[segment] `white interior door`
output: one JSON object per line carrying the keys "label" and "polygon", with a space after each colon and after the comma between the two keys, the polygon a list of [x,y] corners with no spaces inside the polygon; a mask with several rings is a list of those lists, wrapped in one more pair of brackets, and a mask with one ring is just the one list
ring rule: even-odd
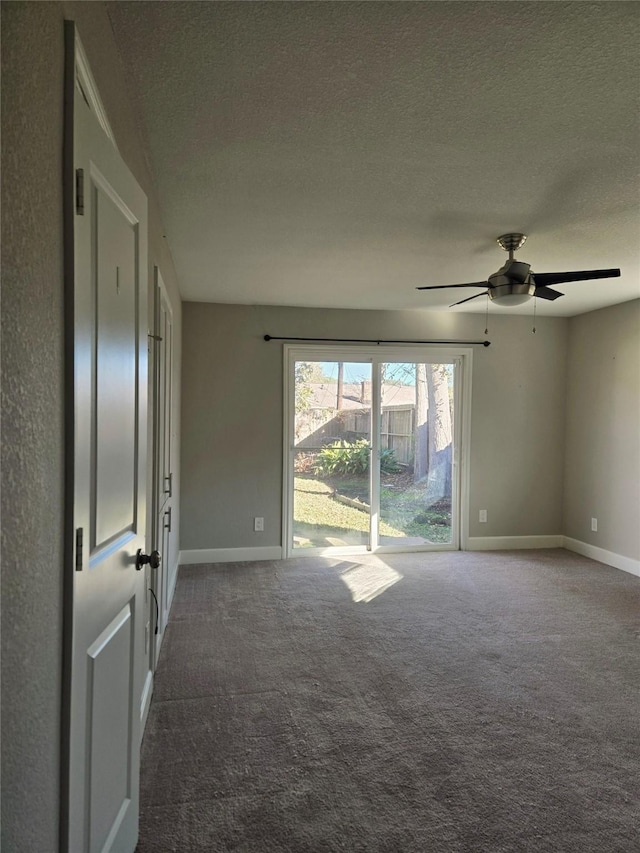
{"label": "white interior door", "polygon": [[145,670],[145,590],[149,568],[136,569],[136,551],[145,551],[147,362],[147,200],[76,86],[73,107],[73,153],[76,188],[73,221],[73,387],[73,524],[75,543],[66,614],[69,708],[66,846],[71,852],[133,851],[137,843],[141,696]]}

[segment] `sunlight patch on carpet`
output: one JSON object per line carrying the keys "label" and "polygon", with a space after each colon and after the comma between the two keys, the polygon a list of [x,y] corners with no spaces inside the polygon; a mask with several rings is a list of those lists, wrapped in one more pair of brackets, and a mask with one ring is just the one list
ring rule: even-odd
{"label": "sunlight patch on carpet", "polygon": [[368,564],[356,564],[345,570],[339,576],[349,589],[354,602],[369,602],[397,583],[403,577],[400,573],[383,563],[374,565]]}

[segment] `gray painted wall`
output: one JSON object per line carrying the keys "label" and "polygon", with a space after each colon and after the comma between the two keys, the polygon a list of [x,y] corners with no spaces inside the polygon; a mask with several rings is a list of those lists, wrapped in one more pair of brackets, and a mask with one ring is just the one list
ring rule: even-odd
{"label": "gray painted wall", "polygon": [[62,355],[63,350],[62,139],[63,36],[61,12],[54,4],[2,4],[2,543],[2,841],[5,850],[53,851],[57,849],[62,564],[63,460]]}
{"label": "gray painted wall", "polygon": [[[263,342],[263,335],[416,339],[435,338],[484,339],[483,316],[433,312],[358,311],[184,303],[182,447],[182,550],[281,545],[283,361],[281,344]],[[491,347],[474,350],[471,444],[470,536],[508,536],[562,533],[562,517],[565,414],[565,379],[568,320],[538,318],[536,335],[529,317],[502,314],[496,309],[490,320]],[[254,534],[251,521],[255,515],[265,517],[265,533]],[[488,509],[488,524],[478,524],[478,509]]]}
{"label": "gray painted wall", "polygon": [[[640,558],[640,299],[570,319],[569,341],[564,518],[566,536],[636,560]],[[598,518],[598,532],[591,532],[591,517]]]}
{"label": "gray painted wall", "polygon": [[122,156],[149,197],[149,271],[152,276],[154,262],[160,266],[173,306],[176,335],[176,377],[180,375],[181,308],[176,277],[161,224],[134,104],[128,98],[128,75],[121,62],[103,3],[2,2],[2,14],[2,648],[2,849],[51,853],[58,847],[60,690],[62,633],[63,427],[63,267],[62,184],[64,17],[75,19]]}

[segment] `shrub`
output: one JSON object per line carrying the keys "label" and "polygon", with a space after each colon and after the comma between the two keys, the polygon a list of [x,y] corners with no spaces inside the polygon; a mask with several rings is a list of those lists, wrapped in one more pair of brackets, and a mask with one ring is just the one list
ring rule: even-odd
{"label": "shrub", "polygon": [[[318,453],[316,464],[316,472],[325,475],[347,475],[363,474],[368,471],[369,465],[370,446],[366,439],[360,439],[351,443],[343,440],[339,440],[324,448]],[[380,456],[381,471],[392,473],[398,471],[402,468],[395,459],[395,452],[391,449],[382,449]]]}
{"label": "shrub", "polygon": [[317,473],[328,475],[341,474],[362,474],[368,470],[369,447],[367,440],[359,440],[352,443],[343,440],[339,440],[323,448],[318,454],[316,465]]}
{"label": "shrub", "polygon": [[395,457],[395,451],[390,448],[385,448],[381,450],[380,457],[380,467],[382,472],[389,473],[397,473],[403,470],[402,464],[398,463]]}

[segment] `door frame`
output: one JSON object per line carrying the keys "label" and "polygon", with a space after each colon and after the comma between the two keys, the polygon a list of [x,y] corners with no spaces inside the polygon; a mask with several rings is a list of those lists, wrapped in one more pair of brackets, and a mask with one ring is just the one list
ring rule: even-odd
{"label": "door frame", "polygon": [[[157,625],[158,633],[150,632],[150,657],[155,671],[167,621],[170,604],[169,586],[170,582],[169,549],[162,547],[166,511],[160,521],[161,511],[169,505],[169,534],[171,530],[172,499],[174,486],[172,474],[174,451],[172,440],[173,394],[173,311],[159,267],[154,264],[153,287],[153,311],[152,330],[149,335],[152,385],[152,404],[150,408],[152,426],[151,481],[151,548],[159,551],[162,557],[159,569],[154,571],[150,585],[157,601],[157,618],[155,612],[155,604],[151,607],[152,615],[151,622],[152,630]],[[164,502],[160,498],[160,482],[165,477],[163,449],[160,445],[161,423],[164,413],[161,409],[161,402],[167,408],[166,397],[159,392],[163,377],[169,390],[169,421],[165,425],[164,441],[169,450],[169,489],[163,488]],[[168,341],[164,339],[161,321],[161,313],[163,305],[169,318],[172,338]],[[162,361],[166,362],[164,375]]]}
{"label": "door frame", "polygon": [[[284,558],[307,556],[340,556],[373,553],[424,552],[448,550],[466,550],[468,546],[469,528],[470,437],[471,427],[471,393],[473,348],[435,345],[408,345],[404,346],[360,345],[321,346],[308,344],[283,344],[283,490],[282,513],[282,548]],[[372,364],[371,447],[377,446],[380,430],[380,404],[376,367],[381,363],[397,361],[437,363],[437,359],[455,365],[454,392],[454,439],[453,443],[452,500],[458,521],[452,543],[445,544],[401,546],[397,545],[353,546],[294,549],[292,536],[293,510],[293,448],[292,441],[295,413],[294,363],[299,360],[360,362]],[[379,467],[371,465],[370,470],[370,495],[372,508],[379,504]]]}

